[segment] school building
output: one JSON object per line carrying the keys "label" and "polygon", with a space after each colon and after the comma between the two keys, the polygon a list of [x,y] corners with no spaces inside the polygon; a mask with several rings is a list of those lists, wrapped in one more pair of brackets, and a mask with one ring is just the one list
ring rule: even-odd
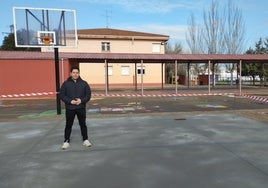
{"label": "school building", "polygon": [[[105,68],[105,62],[94,61],[89,58],[83,59],[84,55],[89,53],[94,55],[117,54],[165,54],[165,45],[169,38],[169,36],[157,34],[106,28],[88,29],[77,30],[78,38],[78,47],[74,48],[62,47],[58,48],[59,54],[60,84],[69,76],[69,70],[72,65],[79,65],[81,72],[81,77],[89,83],[92,88],[104,88],[109,79],[109,87],[136,87],[141,81],[140,75],[143,74],[143,78],[142,82],[146,85],[151,86],[160,86],[165,73],[163,65],[151,62],[143,64],[139,62],[135,63],[130,63],[127,59],[124,63],[124,60],[109,62]],[[29,94],[49,92],[55,92],[55,76],[54,47],[42,47],[41,52],[2,51],[0,51],[0,64],[1,68],[0,95],[11,95]],[[107,73],[108,78],[104,78]]]}
{"label": "school building", "polygon": [[[74,49],[68,48],[59,48],[59,64],[55,66],[55,57],[54,49],[49,47],[43,48],[42,52],[22,51],[0,51],[0,98],[27,97],[55,97],[56,90],[56,79],[55,70],[59,68],[59,82],[61,83],[69,77],[69,73],[70,67],[74,65],[80,66],[81,72],[81,77],[87,81],[91,85],[92,89],[101,88],[107,90],[112,87],[131,87],[134,89],[152,86],[162,88],[165,83],[165,64],[170,63],[174,65],[175,71],[174,76],[178,74],[177,65],[183,63],[190,67],[190,64],[199,63],[207,63],[209,68],[218,63],[237,63],[239,70],[239,75],[241,75],[242,63],[266,63],[268,60],[268,56],[264,54],[245,55],[243,54],[164,54],[164,50],[165,44],[168,40],[169,36],[155,34],[118,30],[106,28],[100,29],[78,30],[78,48]],[[241,81],[238,88],[241,94]],[[176,93],[178,88],[175,88]]]}

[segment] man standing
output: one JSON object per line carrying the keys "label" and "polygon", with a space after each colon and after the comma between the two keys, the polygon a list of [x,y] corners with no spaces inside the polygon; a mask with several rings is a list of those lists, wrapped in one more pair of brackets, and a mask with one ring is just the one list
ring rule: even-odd
{"label": "man standing", "polygon": [[60,91],[60,96],[61,100],[65,103],[66,114],[65,112],[66,120],[66,122],[64,136],[64,142],[62,146],[62,149],[67,149],[70,145],[70,137],[74,120],[76,114],[80,127],[83,143],[84,146],[88,147],[92,146],[88,139],[88,136],[86,122],[86,103],[90,100],[91,96],[91,91],[90,87],[87,82],[81,79],[80,75],[80,71],[78,67],[72,67],[70,72],[70,76],[62,85]]}

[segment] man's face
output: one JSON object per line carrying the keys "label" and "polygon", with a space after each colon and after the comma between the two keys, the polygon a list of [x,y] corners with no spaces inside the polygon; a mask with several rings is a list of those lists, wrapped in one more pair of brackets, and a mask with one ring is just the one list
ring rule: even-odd
{"label": "man's face", "polygon": [[80,74],[79,75],[79,70],[75,69],[74,68],[70,74],[73,80],[77,80],[78,79]]}

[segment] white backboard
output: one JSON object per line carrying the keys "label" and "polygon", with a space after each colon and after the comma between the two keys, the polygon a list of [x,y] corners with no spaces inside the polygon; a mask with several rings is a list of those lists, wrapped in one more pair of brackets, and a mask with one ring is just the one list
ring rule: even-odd
{"label": "white backboard", "polygon": [[14,34],[15,38],[15,43],[16,47],[43,47],[47,46],[52,47],[77,47],[77,39],[76,18],[76,14],[75,10],[63,9],[41,8],[19,7],[13,7]]}

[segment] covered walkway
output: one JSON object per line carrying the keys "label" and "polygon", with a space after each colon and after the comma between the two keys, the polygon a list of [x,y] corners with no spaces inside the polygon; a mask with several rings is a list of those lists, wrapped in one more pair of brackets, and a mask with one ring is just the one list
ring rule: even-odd
{"label": "covered walkway", "polygon": [[[41,52],[19,51],[0,51],[0,63],[7,62],[11,60],[20,60],[24,61],[31,60],[48,60],[53,61],[55,60],[56,78],[59,77],[59,73],[69,75],[69,70],[70,66],[85,62],[88,63],[92,62],[96,63],[100,63],[104,64],[105,68],[104,76],[105,82],[105,93],[108,94],[109,88],[109,84],[108,67],[109,63],[126,63],[135,64],[135,68],[138,65],[142,66],[145,63],[162,64],[162,73],[161,77],[162,83],[162,90],[164,86],[164,65],[168,63],[174,64],[175,71],[174,76],[178,74],[178,64],[187,64],[187,72],[189,72],[189,68],[191,64],[208,64],[209,75],[211,74],[210,71],[212,66],[212,71],[215,64],[236,63],[239,75],[241,75],[243,63],[257,63],[264,64],[268,62],[268,56],[265,54],[196,54],[145,54],[123,53],[69,53],[63,52],[59,53],[59,59],[57,64],[55,58],[55,54],[51,52]],[[143,71],[141,71],[141,86],[140,84],[141,91],[140,95],[144,95]],[[238,90],[241,95],[242,90],[241,83],[241,79],[239,76],[239,85]],[[211,82],[209,79],[207,90],[209,95],[211,91]],[[174,90],[176,95],[178,91],[178,84],[179,83],[175,82]],[[4,70],[1,75],[4,78],[11,75],[6,75]],[[59,68],[66,62],[68,66],[63,67]],[[137,80],[136,81],[135,87],[137,91]],[[135,74],[136,80],[137,78],[137,71]],[[8,67],[6,63],[4,67]],[[59,60],[61,60],[61,66]],[[188,82],[188,88],[190,83]]]}
{"label": "covered walkway", "polygon": [[[94,62],[103,63],[105,66],[105,86],[106,96],[108,93],[109,88],[109,84],[108,67],[109,63],[130,63],[135,64],[136,68],[138,63],[142,69],[144,63],[157,63],[162,65],[162,73],[161,77],[162,83],[162,90],[164,86],[164,78],[163,74],[164,70],[164,66],[166,63],[170,63],[174,64],[175,71],[174,76],[178,75],[178,64],[187,64],[187,72],[189,76],[190,64],[208,64],[208,75],[214,74],[215,71],[209,72],[214,69],[215,64],[229,64],[227,63],[237,64],[237,70],[239,70],[238,74],[241,75],[242,71],[242,63],[259,63],[263,64],[268,62],[268,56],[263,54],[200,54],[146,54],[106,53],[78,53],[68,53],[66,57],[68,57],[69,61],[78,63],[83,62]],[[145,94],[144,93],[143,72],[141,69],[141,95]],[[242,90],[242,81],[240,75],[238,79],[239,88],[238,86],[239,93],[241,96]],[[212,93],[211,92],[211,81],[209,75],[208,80],[208,94]],[[178,94],[178,84],[179,83],[175,82],[175,94]],[[137,91],[137,71],[135,74],[136,81],[135,85]],[[188,87],[191,85],[188,79]]]}

